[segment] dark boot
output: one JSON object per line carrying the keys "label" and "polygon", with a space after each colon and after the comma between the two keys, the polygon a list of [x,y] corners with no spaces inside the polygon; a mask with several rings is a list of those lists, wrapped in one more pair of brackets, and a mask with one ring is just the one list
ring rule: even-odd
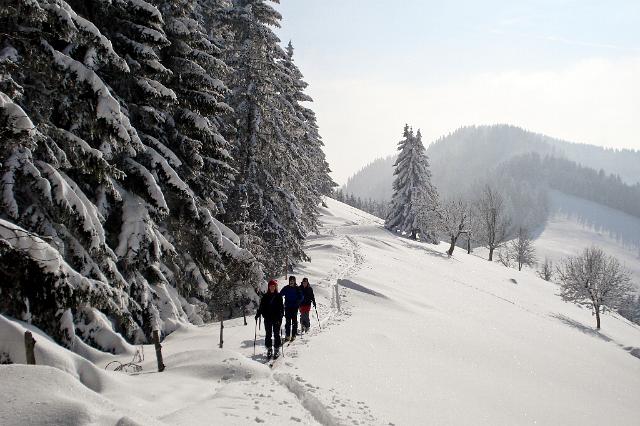
{"label": "dark boot", "polygon": [[[272,356],[272,349],[270,346],[267,351],[267,358],[271,358]],[[278,350],[276,348],[276,354]]]}
{"label": "dark boot", "polygon": [[274,359],[278,358],[280,354],[279,353],[279,348],[277,347],[276,346],[275,351],[273,357]]}

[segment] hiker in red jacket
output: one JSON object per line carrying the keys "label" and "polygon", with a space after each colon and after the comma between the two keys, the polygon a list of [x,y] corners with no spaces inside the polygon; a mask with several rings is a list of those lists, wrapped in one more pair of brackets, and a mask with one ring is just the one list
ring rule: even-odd
{"label": "hiker in red jacket", "polygon": [[301,331],[304,333],[308,332],[310,325],[310,320],[309,316],[312,303],[315,309],[316,303],[314,293],[312,288],[309,283],[308,278],[304,277],[301,283],[301,291],[303,296],[303,300],[299,308],[300,312]]}

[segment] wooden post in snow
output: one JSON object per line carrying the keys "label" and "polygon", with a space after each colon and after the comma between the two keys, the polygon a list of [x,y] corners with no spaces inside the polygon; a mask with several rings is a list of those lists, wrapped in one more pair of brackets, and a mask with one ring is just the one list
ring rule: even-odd
{"label": "wooden post in snow", "polygon": [[219,348],[223,348],[223,339],[224,321],[224,313],[222,312],[220,316],[220,331],[219,344]]}
{"label": "wooden post in snow", "polygon": [[336,282],[335,287],[336,306],[339,313],[340,311],[341,313],[341,307],[339,291],[339,282]]}
{"label": "wooden post in snow", "polygon": [[163,363],[163,359],[161,349],[159,330],[154,330],[153,333],[153,339],[155,347],[158,368],[158,372],[160,372],[164,371],[165,367]]}
{"label": "wooden post in snow", "polygon": [[27,330],[24,335],[25,346],[26,354],[26,360],[28,365],[36,365],[35,356],[35,346],[36,342],[31,332]]}
{"label": "wooden post in snow", "polygon": [[246,306],[247,305],[243,304],[242,309],[244,324],[246,326],[248,325],[247,321],[246,312]]}

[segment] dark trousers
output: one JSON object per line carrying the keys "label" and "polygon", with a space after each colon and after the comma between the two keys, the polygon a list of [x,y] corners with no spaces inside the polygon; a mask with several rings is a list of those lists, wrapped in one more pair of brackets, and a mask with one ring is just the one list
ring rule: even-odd
{"label": "dark trousers", "polygon": [[285,327],[285,334],[287,337],[292,336],[297,336],[297,329],[298,323],[297,319],[298,307],[293,307],[291,308],[285,308],[285,316],[286,320]]}
{"label": "dark trousers", "polygon": [[276,321],[270,320],[265,318],[265,328],[266,332],[265,341],[265,345],[268,349],[272,347],[272,335],[275,342],[275,349],[279,348],[281,345],[281,338],[280,333],[281,321]]}
{"label": "dark trousers", "polygon": [[300,312],[300,319],[301,325],[303,326],[303,330],[304,332],[304,328],[309,329],[310,327],[310,311]]}

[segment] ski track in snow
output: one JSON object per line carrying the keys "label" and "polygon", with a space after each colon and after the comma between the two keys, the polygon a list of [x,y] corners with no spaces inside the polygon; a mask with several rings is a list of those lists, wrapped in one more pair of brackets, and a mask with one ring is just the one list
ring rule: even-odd
{"label": "ski track in snow", "polygon": [[349,297],[350,290],[339,285],[340,311],[338,309],[333,288],[339,280],[353,277],[364,265],[366,260],[356,239],[353,235],[339,233],[341,228],[368,225],[378,225],[375,221],[363,215],[355,214],[363,220],[344,225],[324,226],[320,235],[330,236],[338,238],[343,251],[336,260],[336,266],[313,286],[329,289],[332,293],[331,305],[327,307],[317,304],[322,317],[320,324],[322,328],[314,327],[307,333],[288,344],[283,345],[283,354],[273,365],[274,379],[292,393],[315,420],[321,424],[330,426],[348,424],[359,425],[382,424],[388,425],[392,423],[382,421],[373,415],[368,405],[363,401],[353,401],[338,394],[335,389],[323,390],[305,380],[302,373],[296,373],[295,359],[304,355],[305,349],[311,343],[309,338],[328,331],[331,327],[339,325],[352,315]]}

